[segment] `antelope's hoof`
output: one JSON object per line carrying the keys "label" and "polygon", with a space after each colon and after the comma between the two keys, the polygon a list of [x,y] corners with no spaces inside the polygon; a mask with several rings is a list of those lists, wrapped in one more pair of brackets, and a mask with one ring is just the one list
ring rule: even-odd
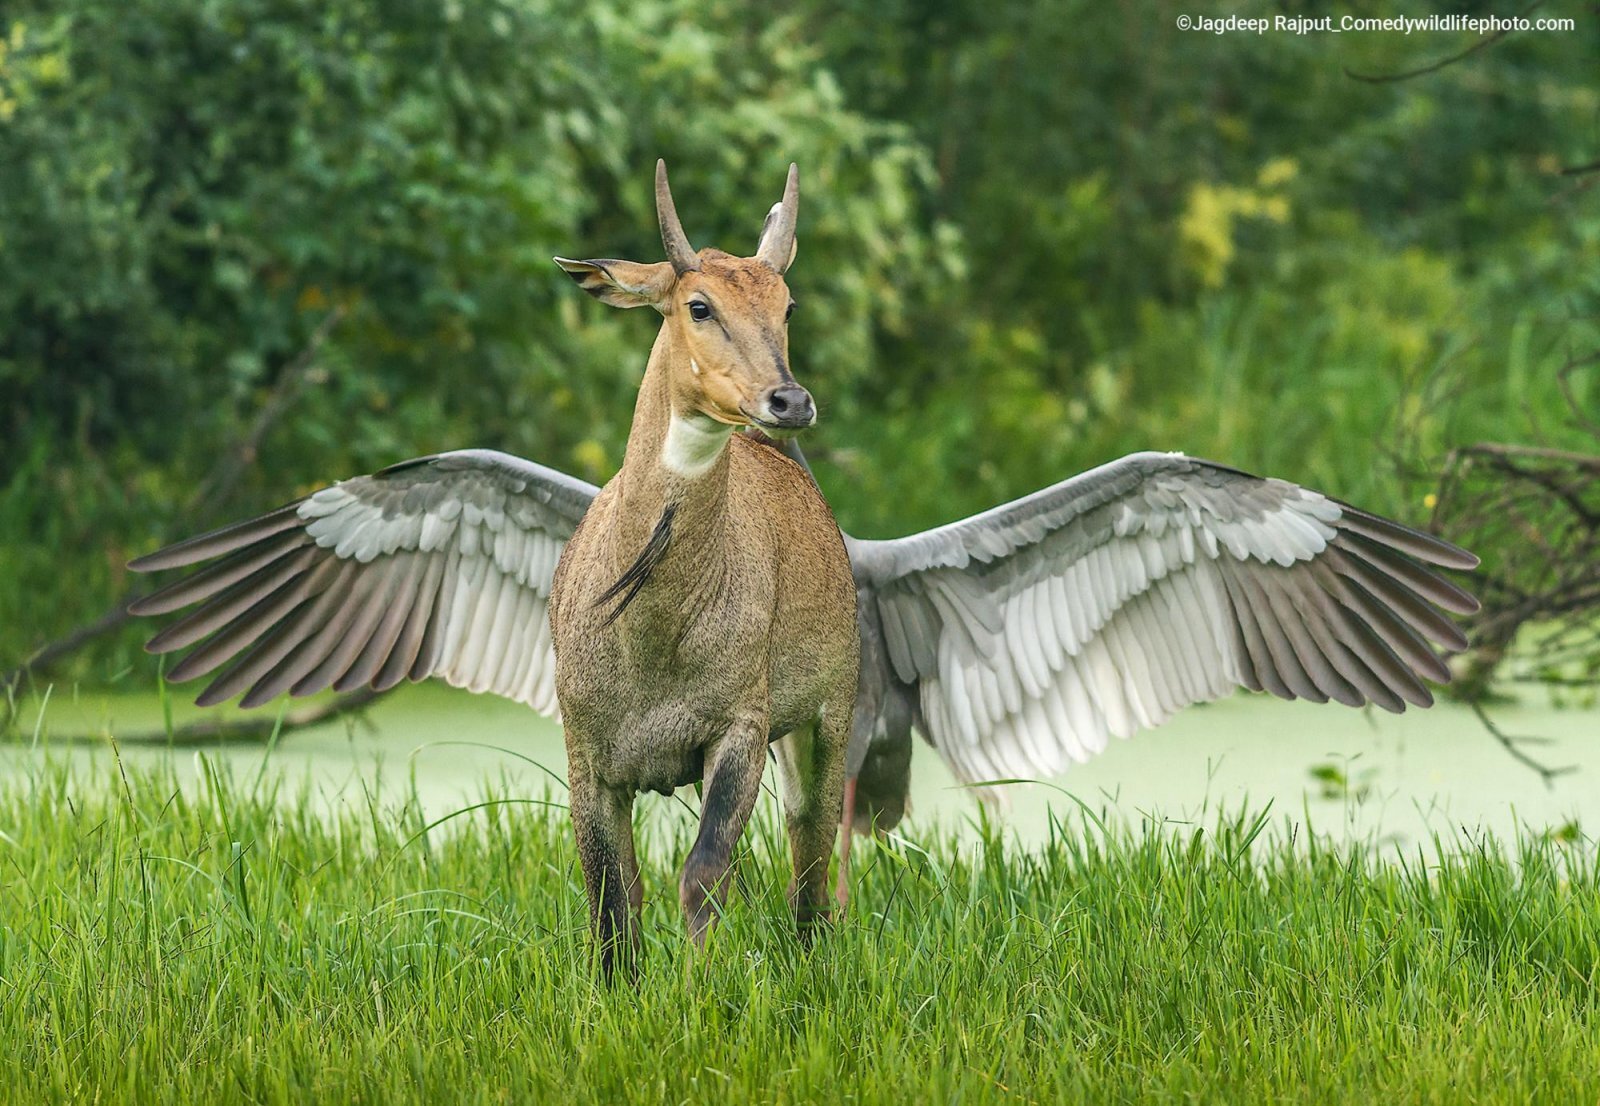
{"label": "antelope's hoof", "polygon": [[685,895],[683,905],[686,928],[689,937],[697,949],[704,949],[710,934],[717,921],[717,914],[711,896],[701,895]]}
{"label": "antelope's hoof", "polygon": [[613,942],[601,945],[596,951],[602,981],[609,986],[619,985],[631,987],[637,986],[641,948],[633,941]]}
{"label": "antelope's hoof", "polygon": [[809,946],[816,932],[830,925],[835,918],[831,898],[825,897],[821,903],[799,904],[794,905],[794,915],[797,935],[804,946]]}

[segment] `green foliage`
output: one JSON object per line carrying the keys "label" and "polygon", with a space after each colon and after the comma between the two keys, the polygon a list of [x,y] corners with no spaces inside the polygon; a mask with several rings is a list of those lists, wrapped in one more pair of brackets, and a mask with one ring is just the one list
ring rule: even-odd
{"label": "green foliage", "polygon": [[[1600,215],[1556,170],[1591,161],[1600,96],[1582,75],[1597,60],[1592,33],[1513,36],[1467,61],[1414,81],[1372,85],[1346,73],[1399,73],[1456,48],[1398,35],[1179,35],[1168,33],[1182,4],[1124,8],[1058,0],[1006,7],[957,2],[845,4],[855,18],[818,20],[816,32],[864,109],[905,119],[930,150],[939,171],[936,211],[961,229],[967,273],[959,311],[936,303],[895,360],[922,362],[923,372],[881,378],[888,429],[850,435],[842,467],[873,490],[864,513],[844,520],[878,536],[947,520],[1135,448],[1179,449],[1319,485],[1407,518],[1422,516],[1420,493],[1395,480],[1394,454],[1426,465],[1460,442],[1566,432],[1554,369],[1595,340],[1597,245]],[[904,477],[908,453],[924,466]]]}
{"label": "green foliage", "polygon": [[[666,156],[693,241],[746,251],[791,159],[801,163],[803,204],[792,338],[797,371],[817,392],[824,420],[809,442],[822,485],[850,530],[878,537],[950,520],[1135,448],[1173,448],[1304,481],[1408,519],[1423,514],[1422,491],[1396,476],[1395,455],[1425,465],[1462,441],[1567,433],[1553,368],[1596,338],[1600,214],[1558,169],[1593,160],[1595,39],[1587,32],[1516,35],[1418,80],[1374,85],[1346,74],[1395,72],[1448,53],[1457,41],[1404,35],[1179,35],[1168,2],[1134,11],[1080,0],[796,3],[779,16],[749,3],[506,0],[418,5],[407,0],[13,0],[0,22],[0,410],[0,663],[99,613],[128,586],[121,563],[178,531],[251,513],[318,484],[428,451],[471,445],[505,448],[601,481],[618,463],[653,322],[580,300],[549,255],[659,257],[649,183],[654,157]],[[192,491],[233,451],[329,311],[344,312],[307,386],[248,455],[247,478],[224,500],[193,509]],[[131,662],[127,638],[73,675],[101,678]]]}
{"label": "green foliage", "polygon": [[[944,271],[936,247],[914,223],[926,162],[898,128],[854,115],[808,51],[788,44],[787,25],[725,13],[719,25],[691,29],[680,18],[690,4],[588,5],[580,22],[558,4],[420,5],[388,0],[330,6],[281,0],[95,2],[10,6],[10,46],[0,65],[8,117],[0,128],[0,231],[8,256],[29,259],[0,280],[0,435],[6,442],[5,660],[98,611],[125,586],[121,562],[196,517],[186,501],[267,402],[275,384],[329,310],[345,310],[310,390],[263,442],[248,481],[229,502],[206,504],[213,521],[409,455],[472,444],[500,446],[603,480],[621,457],[648,325],[579,301],[551,254],[660,256],[648,180],[657,153],[670,159],[689,225],[701,243],[748,249],[793,157],[806,165],[809,195],[838,197],[809,217],[804,248],[822,255],[795,287],[820,320],[817,355],[842,366],[869,363],[872,330],[924,283],[892,274]],[[61,588],[64,553],[79,586]]]}
{"label": "green foliage", "polygon": [[0,1101],[605,1102],[705,1099],[800,1102],[1011,1101],[1592,1101],[1600,1081],[1600,895],[1592,844],[1575,831],[1506,847],[1490,841],[1438,843],[1427,857],[1380,859],[1375,846],[1341,850],[1277,838],[1264,817],[1216,816],[1204,826],[1147,826],[1137,832],[1065,826],[1039,851],[1017,850],[992,831],[965,846],[949,839],[861,848],[851,912],[808,953],[796,945],[782,898],[789,862],[776,809],[764,802],[722,926],[702,959],[684,941],[668,855],[683,855],[693,825],[658,831],[646,849],[646,958],[637,991],[599,986],[588,967],[584,900],[562,798],[492,797],[429,829],[415,804],[350,803],[334,816],[272,769],[240,781],[204,762],[200,786],[181,788],[171,770],[70,769],[41,755],[0,783]]}

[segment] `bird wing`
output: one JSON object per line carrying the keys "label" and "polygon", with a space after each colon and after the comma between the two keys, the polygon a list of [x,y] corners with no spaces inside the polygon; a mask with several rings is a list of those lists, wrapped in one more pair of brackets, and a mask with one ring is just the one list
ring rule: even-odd
{"label": "bird wing", "polygon": [[148,652],[166,653],[200,643],[171,670],[168,677],[181,682],[229,665],[196,700],[209,706],[243,692],[242,706],[255,706],[285,692],[303,696],[325,689],[378,688],[434,675],[476,692],[491,691],[555,716],[554,663],[547,607],[556,560],[599,489],[583,481],[501,452],[466,450],[419,458],[331,486],[254,519],[191,538],[131,562],[136,571],[154,571],[213,562],[131,605],[135,615],[163,615],[194,606],[146,643]]}
{"label": "bird wing", "polygon": [[1393,712],[1433,702],[1422,678],[1445,682],[1449,671],[1428,641],[1453,652],[1467,640],[1441,610],[1471,614],[1477,601],[1427,567],[1472,568],[1478,559],[1453,545],[1285,481],[1262,478],[1182,455],[1140,452],[971,518],[899,540],[850,542],[859,593],[877,608],[894,677],[918,689],[925,734],[965,782],[1056,773],[1103,750],[1109,737],[1157,725],[1188,704],[1215,699],[1240,686],[1288,698],[1375,704]]}

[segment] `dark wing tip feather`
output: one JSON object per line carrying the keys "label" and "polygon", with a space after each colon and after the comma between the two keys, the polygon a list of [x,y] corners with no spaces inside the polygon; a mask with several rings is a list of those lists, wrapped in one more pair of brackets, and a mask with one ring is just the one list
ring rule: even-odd
{"label": "dark wing tip feather", "polygon": [[176,543],[129,561],[126,567],[135,572],[152,572],[195,564],[233,551],[301,524],[297,511],[301,501],[297,500],[254,518],[224,526]]}
{"label": "dark wing tip feather", "polygon": [[[128,613],[137,617],[153,616],[168,613],[170,609],[167,603],[168,589],[161,590],[138,598],[129,603],[127,609]],[[146,642],[146,652],[151,652]],[[135,569],[139,571],[150,571],[145,569]],[[133,561],[128,566],[133,568]]]}
{"label": "dark wing tip feather", "polygon": [[[1477,600],[1438,571],[1447,568],[1467,569],[1478,563],[1475,556],[1432,535],[1341,503],[1341,516],[1333,524],[1337,533],[1314,562],[1277,570],[1248,563],[1230,566],[1224,574],[1236,624],[1236,642],[1241,661],[1240,682],[1284,698],[1335,698],[1343,702],[1368,702],[1392,713],[1432,705],[1435,697],[1422,680],[1447,683],[1452,675],[1440,655],[1467,649],[1469,640],[1446,612],[1469,616],[1480,608]],[[1310,605],[1298,610],[1295,595]]]}
{"label": "dark wing tip feather", "polygon": [[1479,601],[1459,586],[1392,547],[1364,536],[1357,531],[1349,530],[1341,534],[1336,540],[1340,547],[1384,575],[1404,584],[1413,592],[1435,606],[1458,615],[1472,615],[1480,609]]}
{"label": "dark wing tip feather", "polygon": [[1431,564],[1456,570],[1469,571],[1478,567],[1481,562],[1475,554],[1427,532],[1366,512],[1341,501],[1335,500],[1341,511],[1340,525]]}

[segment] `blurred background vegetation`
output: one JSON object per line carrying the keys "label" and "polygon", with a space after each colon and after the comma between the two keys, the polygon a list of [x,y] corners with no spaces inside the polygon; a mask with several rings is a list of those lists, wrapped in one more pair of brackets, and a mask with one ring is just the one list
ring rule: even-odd
{"label": "blurred background vegetation", "polygon": [[[747,253],[791,158],[803,169],[793,357],[824,415],[807,446],[843,526],[859,535],[888,536],[963,516],[1134,448],[1178,449],[1293,479],[1413,521],[1427,521],[1436,473],[1452,448],[1488,439],[1594,451],[1573,411],[1600,399],[1590,375],[1558,371],[1600,345],[1600,176],[1580,170],[1600,157],[1600,24],[1592,8],[1547,4],[1539,14],[1576,16],[1576,32],[1512,34],[1434,73],[1380,82],[1480,43],[1473,35],[1214,35],[1174,30],[1181,3],[799,0],[786,6],[707,0],[6,0],[0,24],[0,669],[107,609],[130,588],[124,560],[194,528],[259,511],[318,485],[429,451],[497,447],[603,482],[618,465],[655,317],[605,310],[577,294],[550,255],[661,257],[649,187],[654,158],[665,156],[691,239]],[[127,631],[67,660],[63,675],[97,682],[152,669]],[[1206,14],[1304,14],[1310,4],[1210,4]],[[1418,3],[1405,13],[1507,11],[1474,3]],[[1392,15],[1389,4],[1352,3],[1351,15]]]}

